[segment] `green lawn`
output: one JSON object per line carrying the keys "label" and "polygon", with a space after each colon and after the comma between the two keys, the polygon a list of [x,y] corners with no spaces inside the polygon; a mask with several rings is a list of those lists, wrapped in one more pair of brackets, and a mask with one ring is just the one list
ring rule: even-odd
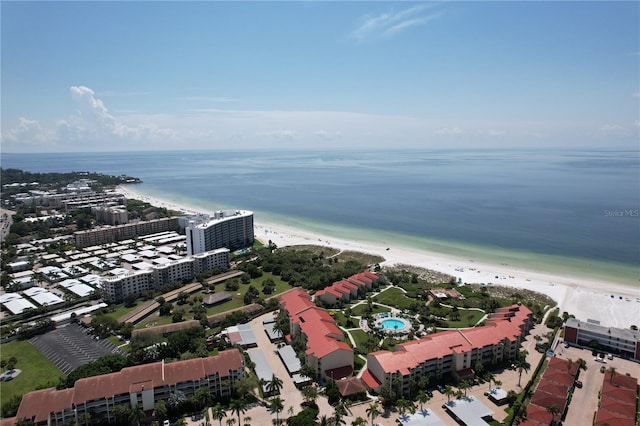
{"label": "green lawn", "polygon": [[391,288],[384,291],[378,295],[374,297],[374,301],[387,305],[392,306],[398,309],[406,309],[410,307],[414,300],[408,298],[401,289],[397,288]]}
{"label": "green lawn", "polygon": [[350,330],[350,333],[354,340],[356,345],[356,347],[362,347],[363,343],[369,338],[368,334],[362,330]]}
{"label": "green lawn", "polygon": [[141,304],[147,302],[138,301],[133,307],[129,307],[121,306],[116,309],[112,312],[105,314],[117,320],[122,316],[132,311],[138,307]]}
{"label": "green lawn", "polygon": [[[244,306],[244,296],[251,284],[260,291],[260,297],[267,298],[280,294],[292,287],[289,284],[281,280],[281,278],[270,273],[265,273],[260,277],[253,280],[248,284],[240,284],[238,291],[229,291],[225,290],[225,282],[220,283],[215,286],[215,292],[221,292],[226,291],[232,295],[232,299],[228,301],[214,306],[207,309],[207,316],[229,311]],[[136,328],[143,328],[148,324],[153,324],[156,326],[170,324],[172,321],[172,315],[161,317],[156,312],[148,317],[137,325]],[[275,290],[272,294],[266,295],[262,292],[262,282],[268,278],[272,278],[276,286]],[[190,304],[178,305],[174,302],[174,309],[183,309],[185,312],[184,319],[189,320],[193,319],[193,314],[189,311],[191,308]],[[190,298],[195,295],[206,296],[202,291],[191,294]]]}
{"label": "green lawn", "polygon": [[[232,294],[232,300],[220,304],[210,308],[207,311],[207,316],[220,313],[244,306],[245,306],[243,298],[250,285],[252,285],[260,291],[260,297],[266,298],[274,296],[292,288],[288,283],[282,281],[280,277],[270,273],[264,272],[262,276],[256,279],[251,280],[250,284],[241,284],[239,290],[230,293]],[[274,293],[266,295],[262,291],[262,282],[270,277],[274,280],[276,287]],[[226,291],[224,283],[221,283],[216,286],[216,292]]]}
{"label": "green lawn", "polygon": [[[361,316],[365,314],[365,311],[367,307],[367,303],[364,303],[352,308],[352,315],[357,316]],[[390,311],[389,310],[388,308],[377,305],[374,303],[373,305],[372,314],[373,314]]]}
{"label": "green lawn", "polygon": [[448,320],[446,321],[449,328],[465,328],[474,326],[486,313],[479,311],[475,310],[471,310],[459,309],[460,319],[456,321]]}
{"label": "green lawn", "polygon": [[32,344],[27,341],[16,340],[1,345],[0,348],[1,359],[6,360],[13,356],[17,358],[17,363],[15,368],[22,370],[22,373],[10,382],[2,382],[0,396],[0,404],[3,404],[15,395],[21,395],[41,387],[56,386],[60,378],[65,377],[63,373],[43,356]]}

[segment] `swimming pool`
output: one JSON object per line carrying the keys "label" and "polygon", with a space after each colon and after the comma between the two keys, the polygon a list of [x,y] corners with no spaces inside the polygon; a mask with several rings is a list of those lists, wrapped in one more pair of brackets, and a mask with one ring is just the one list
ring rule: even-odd
{"label": "swimming pool", "polygon": [[411,324],[406,320],[399,318],[388,318],[380,321],[379,325],[382,329],[386,331],[399,332],[406,331],[411,328]]}

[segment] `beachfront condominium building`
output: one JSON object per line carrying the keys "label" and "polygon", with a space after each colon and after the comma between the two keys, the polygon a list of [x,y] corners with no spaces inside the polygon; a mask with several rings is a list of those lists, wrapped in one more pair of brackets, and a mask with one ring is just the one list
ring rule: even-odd
{"label": "beachfront condominium building", "polygon": [[626,358],[631,358],[636,360],[640,360],[640,331],[636,330],[602,326],[598,323],[593,321],[580,321],[574,318],[568,318],[564,327],[564,340],[569,343],[582,346],[594,346],[594,342],[607,351],[611,352]]}
{"label": "beachfront condominium building", "polygon": [[318,307],[312,302],[309,294],[304,290],[296,288],[280,296],[280,306],[287,311],[290,324],[290,338],[301,336],[306,344],[305,359],[305,364],[316,372],[316,379],[338,379],[352,376],[354,364],[354,353],[352,348],[344,342],[344,335],[327,311]]}
{"label": "beachfront condominium building", "polygon": [[84,378],[77,380],[73,388],[58,390],[51,388],[34,391],[24,394],[15,418],[9,419],[7,424],[16,424],[17,420],[28,419],[36,425],[49,425],[58,426],[72,422],[76,424],[88,414],[94,421],[100,419],[108,423],[119,423],[114,414],[114,408],[118,406],[132,407],[137,404],[146,412],[152,412],[157,401],[167,401],[172,394],[181,391],[187,397],[204,388],[215,398],[228,398],[231,394],[234,382],[244,376],[244,356],[236,349],[231,349],[214,356],[170,363],[160,362],[124,368],[119,372]]}
{"label": "beachfront condominium building", "polygon": [[229,269],[229,249],[223,248],[209,251],[152,267],[151,268],[103,279],[99,283],[101,289],[103,300],[120,302],[129,294],[139,295],[144,292],[151,290],[156,290],[166,283],[185,280],[191,280],[204,271],[218,269]]}
{"label": "beachfront condominium building", "polygon": [[485,326],[461,330],[450,330],[427,335],[420,339],[396,345],[395,351],[379,351],[367,354],[367,369],[361,378],[372,389],[376,390],[385,385],[404,394],[409,392],[411,382],[424,377],[431,379],[439,379],[448,373],[456,379],[461,379],[474,375],[473,370],[478,362],[485,366],[493,365],[502,361],[515,359],[521,344],[532,325],[532,312],[523,305],[514,305],[497,310],[488,320]]}
{"label": "beachfront condominium building", "polygon": [[81,248],[109,243],[155,233],[166,231],[178,230],[178,217],[172,217],[145,221],[141,221],[133,223],[114,226],[103,226],[84,231],[78,231],[74,232],[75,243],[76,247]]}
{"label": "beachfront condominium building", "polygon": [[233,251],[253,246],[254,237],[253,213],[249,211],[231,210],[229,211],[219,211],[215,212],[214,218],[202,223],[192,221],[186,229],[187,243],[187,253],[190,255],[201,253],[207,251],[225,247]]}

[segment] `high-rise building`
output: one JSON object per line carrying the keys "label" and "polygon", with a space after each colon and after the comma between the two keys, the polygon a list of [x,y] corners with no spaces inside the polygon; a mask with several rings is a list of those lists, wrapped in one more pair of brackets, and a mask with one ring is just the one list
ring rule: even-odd
{"label": "high-rise building", "polygon": [[202,223],[190,222],[186,229],[187,243],[187,253],[191,255],[221,248],[227,248],[232,251],[253,246],[254,239],[253,212],[236,210],[215,212],[214,218]]}

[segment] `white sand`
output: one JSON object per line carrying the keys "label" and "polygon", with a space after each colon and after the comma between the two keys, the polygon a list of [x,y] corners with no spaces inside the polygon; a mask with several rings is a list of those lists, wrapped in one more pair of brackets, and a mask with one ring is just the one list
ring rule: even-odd
{"label": "white sand", "polygon": [[[264,243],[271,240],[279,247],[304,244],[324,245],[344,250],[350,250],[379,255],[387,259],[381,265],[407,264],[443,272],[460,278],[467,283],[477,283],[496,284],[532,290],[548,295],[557,302],[561,312],[567,311],[581,320],[593,319],[600,321],[602,325],[615,327],[626,328],[633,324],[640,325],[640,289],[620,284],[602,281],[562,276],[505,265],[496,265],[458,258],[438,253],[403,247],[388,247],[380,243],[347,240],[326,236],[281,224],[260,222],[259,217],[254,217],[255,233],[257,239]],[[162,198],[144,196],[130,187],[118,187],[117,191],[130,198],[143,200],[150,204],[188,213],[195,213],[199,211],[191,206],[180,205]],[[214,212],[202,212],[210,214]]]}

